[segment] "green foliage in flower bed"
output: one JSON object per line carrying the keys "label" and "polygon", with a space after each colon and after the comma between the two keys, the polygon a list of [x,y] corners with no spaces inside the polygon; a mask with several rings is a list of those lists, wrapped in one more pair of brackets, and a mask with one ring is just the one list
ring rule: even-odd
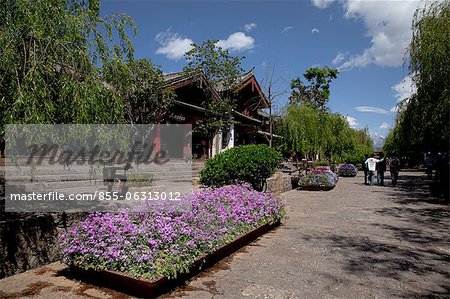
{"label": "green foliage in flower bed", "polygon": [[92,213],[83,221],[69,228],[60,238],[59,250],[63,262],[86,269],[120,271],[136,277],[153,278],[164,276],[172,278],[181,273],[186,273],[196,258],[215,251],[221,246],[230,242],[236,237],[262,225],[279,221],[284,215],[283,203],[272,194],[259,192],[251,189],[249,185],[200,190],[182,200],[190,200],[191,209],[176,212],[156,210],[137,212],[122,211],[115,214],[107,213]]}
{"label": "green foliage in flower bed", "polygon": [[358,171],[356,167],[352,164],[345,164],[341,166],[340,165],[338,172],[339,176],[344,177],[352,177],[356,176]]}
{"label": "green foliage in flower bed", "polygon": [[313,167],[328,166],[329,166],[329,163],[326,161],[314,161],[313,163]]}
{"label": "green foliage in flower bed", "polygon": [[310,190],[329,190],[335,187],[339,178],[331,171],[327,169],[323,168],[316,168],[306,175],[299,180],[298,184],[301,189]]}
{"label": "green foliage in flower bed", "polygon": [[222,153],[206,161],[205,167],[200,174],[200,183],[207,186],[221,186],[235,183],[236,182],[245,182],[249,183],[257,190],[261,190],[262,183],[275,172],[276,168],[282,161],[282,155],[274,149],[262,144],[258,145],[248,145],[240,146],[229,149]]}

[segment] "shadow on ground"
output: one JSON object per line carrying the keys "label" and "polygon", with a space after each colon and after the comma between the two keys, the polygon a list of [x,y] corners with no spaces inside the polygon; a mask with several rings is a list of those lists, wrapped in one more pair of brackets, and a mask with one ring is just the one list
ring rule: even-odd
{"label": "shadow on ground", "polygon": [[[393,279],[405,287],[401,290],[392,287],[388,291],[392,296],[408,298],[450,298],[450,238],[448,233],[450,216],[449,206],[439,198],[430,196],[427,179],[417,176],[405,176],[401,177],[398,187],[372,187],[374,192],[385,190],[384,198],[393,203],[382,208],[370,209],[378,216],[369,226],[376,228],[372,235],[360,236],[341,234],[334,234],[320,237],[314,236],[304,236],[307,241],[317,241],[322,246],[327,246],[337,248],[343,253],[345,262],[343,268],[347,273],[363,277],[369,277],[375,281],[381,279]],[[383,287],[389,288],[389,284],[382,283]]]}
{"label": "shadow on ground", "polygon": [[[450,291],[448,284],[450,280],[450,255],[438,249],[444,241],[438,238],[425,237],[415,230],[404,231],[390,227],[381,227],[396,231],[395,237],[405,241],[399,243],[380,241],[366,237],[359,237],[339,235],[333,235],[325,237],[306,237],[310,240],[314,239],[326,244],[330,247],[339,248],[343,254],[345,262],[343,269],[346,273],[362,277],[372,277],[373,283],[379,280],[392,279],[406,286],[404,290],[399,290],[395,288],[390,288],[390,284],[380,283],[391,296],[407,298],[448,298]],[[429,246],[421,248],[411,243],[425,243]]]}

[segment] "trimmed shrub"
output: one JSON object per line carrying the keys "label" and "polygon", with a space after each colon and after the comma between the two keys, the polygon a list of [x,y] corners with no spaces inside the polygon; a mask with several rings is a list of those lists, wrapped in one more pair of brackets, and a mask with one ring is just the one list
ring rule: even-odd
{"label": "trimmed shrub", "polygon": [[316,168],[306,175],[301,178],[298,182],[300,189],[309,190],[330,190],[336,186],[338,178],[333,172],[327,169],[323,168]]}
{"label": "trimmed shrub", "polygon": [[216,187],[237,183],[250,183],[255,190],[262,190],[266,179],[271,176],[282,161],[282,155],[274,149],[262,144],[257,145],[248,145],[240,146],[229,149],[222,153],[206,161],[204,169],[200,172],[200,183],[203,185]]}
{"label": "trimmed shrub", "polygon": [[340,165],[338,172],[339,176],[344,177],[352,177],[356,176],[358,171],[356,167],[352,164],[345,164],[341,166]]}

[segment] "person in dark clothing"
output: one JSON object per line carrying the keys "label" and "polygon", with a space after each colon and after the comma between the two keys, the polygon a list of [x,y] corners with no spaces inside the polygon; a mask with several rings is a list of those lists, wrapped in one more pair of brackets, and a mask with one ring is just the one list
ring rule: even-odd
{"label": "person in dark clothing", "polygon": [[383,152],[380,152],[379,156],[380,161],[378,162],[376,166],[377,170],[377,182],[379,186],[384,186],[384,174],[386,170],[386,159],[385,161]]}
{"label": "person in dark clothing", "polygon": [[389,162],[391,179],[392,186],[395,187],[397,183],[399,171],[400,169],[400,162],[398,158],[397,158],[395,154],[393,154]]}
{"label": "person in dark clothing", "polygon": [[428,178],[431,179],[433,175],[433,170],[434,160],[430,152],[428,152],[428,153],[425,160],[426,172]]}
{"label": "person in dark clothing", "polygon": [[364,184],[367,185],[368,185],[368,177],[369,171],[367,166],[365,162],[366,162],[369,157],[369,155],[367,154],[365,154],[365,157],[363,161],[362,162],[362,169],[364,172]]}

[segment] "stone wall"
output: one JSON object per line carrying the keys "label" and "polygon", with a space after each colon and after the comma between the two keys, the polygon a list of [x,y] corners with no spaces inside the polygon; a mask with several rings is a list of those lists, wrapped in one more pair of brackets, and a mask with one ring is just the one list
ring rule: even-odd
{"label": "stone wall", "polygon": [[267,192],[271,192],[277,194],[291,190],[292,190],[291,176],[289,174],[280,172],[277,172],[269,178],[267,180]]}
{"label": "stone wall", "polygon": [[12,275],[50,263],[57,260],[57,252],[56,248],[57,244],[58,234],[73,223],[81,220],[84,214],[79,213],[75,214],[57,213],[4,213],[4,197],[0,199],[1,204],[0,221],[0,236],[1,240],[0,247],[0,278]]}

